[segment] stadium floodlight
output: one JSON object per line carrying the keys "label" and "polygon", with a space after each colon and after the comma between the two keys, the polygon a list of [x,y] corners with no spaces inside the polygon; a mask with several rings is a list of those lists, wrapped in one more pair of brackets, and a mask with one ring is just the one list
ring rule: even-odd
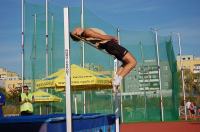
{"label": "stadium floodlight", "polygon": [[160,61],[159,50],[158,35],[158,29],[156,28],[151,28],[151,30],[155,33],[155,37],[156,49],[157,53],[156,51],[157,55],[157,63],[158,69],[159,83],[160,87],[159,85],[160,100],[161,112],[161,121],[164,121],[164,110],[163,103],[162,88],[161,74],[160,67]]}

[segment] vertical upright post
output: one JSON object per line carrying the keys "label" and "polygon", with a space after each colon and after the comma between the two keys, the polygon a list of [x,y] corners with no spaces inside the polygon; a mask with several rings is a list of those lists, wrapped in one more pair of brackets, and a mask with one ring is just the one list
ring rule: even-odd
{"label": "vertical upright post", "polygon": [[182,60],[182,51],[180,39],[180,33],[177,33],[178,39],[179,50],[180,58],[180,65],[181,71],[182,85],[183,99],[184,97],[183,101],[184,99],[184,108],[185,120],[187,120],[187,112],[186,103],[185,90],[184,75],[183,67]]}
{"label": "vertical upright post", "polygon": [[[121,118],[122,124],[124,120],[123,115],[123,105],[122,100],[123,102],[121,93],[120,91],[120,106],[121,110],[120,108],[121,112]],[[118,27],[117,30],[117,36],[119,45],[121,45],[120,35],[120,31]]]}
{"label": "vertical upright post", "polygon": [[[45,3],[46,7],[45,5],[46,9],[46,32],[45,36],[46,40],[46,61],[45,68],[46,72],[45,70],[45,75],[47,78],[49,73],[47,72],[49,72],[48,69],[48,0],[46,0],[46,5]],[[47,105],[46,108],[46,112],[48,115],[49,110]],[[46,89],[46,92],[48,92],[48,89]]]}
{"label": "vertical upright post", "polygon": [[[119,99],[118,101],[119,92],[118,94],[119,91],[116,87],[116,90],[117,92],[114,92],[115,100],[115,115],[116,117],[115,122],[116,128],[115,126],[116,132],[119,132],[119,128],[120,130],[119,125]],[[114,61],[114,74],[115,76],[118,69],[118,61],[116,58]],[[117,37],[120,37],[118,36],[119,34],[119,29],[117,29]]]}
{"label": "vertical upright post", "polygon": [[21,40],[22,44],[21,42],[22,54],[21,52],[22,56],[21,55],[22,62],[22,70],[21,68],[22,72],[21,75],[22,73],[22,90],[21,88],[23,94],[24,79],[24,0],[22,0],[22,21],[21,19],[22,23],[22,27],[21,36]]}
{"label": "vertical upright post", "polygon": [[86,112],[86,94],[84,90],[83,93],[83,99],[84,97],[83,101],[84,101],[83,103],[84,107],[83,105],[84,109],[84,115]]}
{"label": "vertical upright post", "polygon": [[76,93],[74,99],[75,110],[75,114],[79,113],[78,112],[77,107],[77,98]]}
{"label": "vertical upright post", "polygon": [[158,70],[159,80],[159,87],[160,99],[161,113],[161,121],[164,121],[164,114],[163,111],[164,113],[163,103],[162,88],[161,74],[160,67],[160,63],[159,50],[158,35],[157,31],[159,31],[157,29],[153,29],[153,30],[155,34],[156,43],[156,47],[157,61]]}
{"label": "vertical upright post", "polygon": [[[81,0],[81,28],[84,28],[84,0]],[[82,40],[81,44],[82,43],[81,47],[82,49],[82,66],[84,69],[85,65],[85,44]],[[83,99],[84,103],[83,101],[84,105],[83,103],[84,111],[84,115],[86,112],[86,93],[87,92],[83,91],[83,95],[84,101]]]}
{"label": "vertical upright post", "polygon": [[46,9],[46,36],[45,34],[46,40],[46,66],[45,64],[46,68],[45,66],[46,72],[46,78],[48,75],[48,0],[46,0],[46,7],[45,5]]}
{"label": "vertical upright post", "polygon": [[[81,0],[81,28],[84,28],[84,0]],[[85,65],[85,45],[83,41],[82,42],[82,65],[83,69]]]}
{"label": "vertical upright post", "polygon": [[143,47],[142,43],[140,41],[140,47],[142,62],[142,67],[141,65],[142,69],[141,71],[143,72],[142,74],[143,80],[143,85],[142,85],[144,89],[144,104],[145,102],[144,107],[144,117],[146,120],[146,89],[144,84],[145,80],[144,82],[144,72],[145,72],[144,67],[144,60]]}
{"label": "vertical upright post", "polygon": [[36,46],[37,40],[36,42],[37,28],[37,15],[35,12],[34,17],[34,34],[33,49],[33,53],[34,51],[33,55],[33,59],[32,62],[33,60],[32,69],[32,74],[33,72],[32,77],[33,81],[32,88],[36,89],[35,88],[35,70],[36,56]]}
{"label": "vertical upright post", "polygon": [[[53,73],[54,68],[53,55],[54,57],[53,52],[53,45],[54,45],[53,41],[54,37],[53,38],[54,34],[54,17],[52,13],[51,15],[51,32],[50,30],[51,34],[51,41],[50,39],[51,43],[50,41],[51,45],[50,52],[50,71],[47,72],[49,73]],[[50,113],[54,112],[53,111],[53,103],[50,103]],[[50,93],[52,94],[52,89],[50,89]]]}
{"label": "vertical upright post", "polygon": [[66,127],[67,132],[72,132],[72,123],[71,106],[71,74],[70,57],[70,48],[69,44],[70,46],[69,31],[69,10],[67,6],[65,9],[64,7],[64,41],[65,57],[65,80],[66,84],[65,88],[66,100]]}
{"label": "vertical upright post", "polygon": [[51,58],[50,65],[51,66],[50,73],[54,72],[53,71],[53,42],[54,28],[54,17],[52,14],[51,19],[51,44],[50,57]]}
{"label": "vertical upright post", "polygon": [[114,93],[115,97],[115,117],[116,115],[115,123],[116,127],[114,128],[116,128],[116,132],[119,132],[120,131],[119,122],[120,122],[119,119],[119,97],[118,96],[120,95],[118,91]]}

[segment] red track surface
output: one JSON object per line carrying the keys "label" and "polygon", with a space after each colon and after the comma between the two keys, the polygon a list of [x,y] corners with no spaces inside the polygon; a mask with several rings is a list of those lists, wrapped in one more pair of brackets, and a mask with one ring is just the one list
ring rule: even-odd
{"label": "red track surface", "polygon": [[200,122],[187,122],[182,121],[178,122],[166,122],[146,123],[138,123],[122,124],[120,126],[120,132],[200,132]]}

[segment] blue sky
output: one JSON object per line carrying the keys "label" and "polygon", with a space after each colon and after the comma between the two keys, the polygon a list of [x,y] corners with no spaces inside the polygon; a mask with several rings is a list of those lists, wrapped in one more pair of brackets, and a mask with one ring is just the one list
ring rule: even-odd
{"label": "blue sky", "polygon": [[[199,49],[200,41],[200,9],[199,11],[200,4],[200,0],[100,0],[85,0],[85,6],[94,13],[102,19],[107,22],[113,25],[122,29],[134,30],[138,30],[149,31],[151,27],[159,28],[159,35],[168,35],[172,32],[181,32],[181,42],[182,46],[183,54],[192,54],[196,56],[200,56],[200,47]],[[0,9],[0,67],[4,67],[11,71],[15,71],[21,74],[21,0],[1,0]],[[56,4],[65,4],[71,6],[80,6],[81,0],[48,0],[51,1],[55,1]],[[178,51],[176,37],[174,37],[174,44],[176,55]],[[45,1],[45,0],[33,0],[36,1]]]}

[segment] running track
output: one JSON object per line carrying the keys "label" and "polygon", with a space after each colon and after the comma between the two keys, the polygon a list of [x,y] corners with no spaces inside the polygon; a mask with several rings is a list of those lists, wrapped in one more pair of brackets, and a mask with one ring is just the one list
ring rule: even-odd
{"label": "running track", "polygon": [[181,121],[179,122],[161,122],[139,123],[122,124],[120,126],[120,132],[200,132],[200,121],[196,121],[190,122]]}

